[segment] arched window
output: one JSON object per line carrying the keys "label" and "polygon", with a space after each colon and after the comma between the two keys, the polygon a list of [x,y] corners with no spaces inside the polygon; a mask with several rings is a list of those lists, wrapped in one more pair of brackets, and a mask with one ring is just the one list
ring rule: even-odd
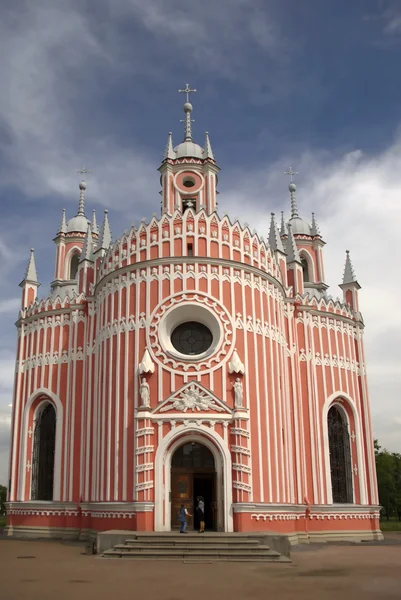
{"label": "arched window", "polygon": [[204,445],[195,442],[185,444],[177,449],[174,454],[172,460],[171,468],[184,468],[191,469],[214,468],[214,457],[210,450]]}
{"label": "arched window", "polygon": [[333,503],[353,503],[352,479],[351,460],[349,436],[348,427],[342,412],[337,406],[332,406],[328,413],[328,429],[331,479]]}
{"label": "arched window", "polygon": [[302,257],[301,260],[303,275],[303,281],[305,282],[309,282],[310,280],[309,269],[309,265],[307,259]]}
{"label": "arched window", "polygon": [[76,279],[78,270],[79,260],[79,256],[78,254],[74,254],[71,259],[70,264],[70,275],[69,279]]}
{"label": "arched window", "polygon": [[52,403],[47,403],[37,418],[35,423],[32,465],[32,475],[31,500],[53,500],[54,466],[55,443],[56,423],[56,413]]}

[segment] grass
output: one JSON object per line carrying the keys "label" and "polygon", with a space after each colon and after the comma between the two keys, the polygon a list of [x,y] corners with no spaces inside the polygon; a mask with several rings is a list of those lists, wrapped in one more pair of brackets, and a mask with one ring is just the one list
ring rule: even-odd
{"label": "grass", "polygon": [[382,531],[401,531],[401,521],[393,519],[391,519],[388,521],[385,519],[380,521],[380,527]]}

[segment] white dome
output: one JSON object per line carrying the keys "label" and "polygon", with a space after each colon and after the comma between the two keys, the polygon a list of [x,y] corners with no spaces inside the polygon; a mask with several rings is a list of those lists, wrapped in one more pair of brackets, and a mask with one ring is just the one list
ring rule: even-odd
{"label": "white dome", "polygon": [[88,228],[88,226],[90,223],[85,216],[81,215],[76,215],[76,216],[69,220],[67,224],[67,232],[77,232],[86,233]]}
{"label": "white dome", "polygon": [[309,224],[305,221],[299,217],[293,217],[289,220],[289,224],[291,224],[292,229],[292,233],[295,234],[311,235],[311,228]]}
{"label": "white dome", "polygon": [[203,148],[197,144],[191,141],[184,141],[174,148],[174,152],[176,153],[176,158],[185,157],[193,157],[203,159]]}

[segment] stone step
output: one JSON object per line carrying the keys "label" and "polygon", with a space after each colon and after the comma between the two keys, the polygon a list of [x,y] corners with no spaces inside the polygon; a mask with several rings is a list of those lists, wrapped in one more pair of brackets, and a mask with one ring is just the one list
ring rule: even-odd
{"label": "stone step", "polygon": [[274,561],[278,561],[283,558],[280,554],[274,551],[264,551],[260,552],[240,551],[239,552],[228,550],[225,551],[221,550],[216,551],[212,550],[203,551],[191,550],[178,550],[172,549],[166,550],[162,553],[158,550],[147,549],[142,551],[130,551],[113,549],[105,551],[102,556],[108,558],[135,558],[164,560],[167,559],[186,559],[190,560],[197,559],[197,560],[210,558],[211,559],[237,560],[237,559],[250,561],[255,560]]}
{"label": "stone step", "polygon": [[157,544],[119,544],[114,546],[114,550],[119,551],[125,551],[133,553],[137,551],[157,551],[159,552],[174,551],[178,553],[189,551],[197,553],[202,553],[210,551],[221,552],[258,552],[274,552],[279,556],[278,552],[271,550],[269,546],[258,545],[251,548],[245,545],[237,545],[229,546],[222,544],[202,544],[202,546],[182,543],[177,545],[169,545],[169,546]]}
{"label": "stone step", "polygon": [[[240,546],[245,549],[250,548],[256,548],[260,546],[260,544],[256,542],[239,541],[233,542],[228,542],[217,540],[203,540],[202,542],[194,541],[190,538],[183,537],[179,540],[174,540],[170,541],[162,540],[156,540],[151,542],[146,540],[127,540],[123,545],[130,547],[136,547],[139,545],[150,547],[154,547],[156,546],[160,548],[171,547],[180,547],[189,545],[202,548],[206,546],[218,546],[226,548],[232,548]],[[122,546],[120,543],[118,547]]]}
{"label": "stone step", "polygon": [[272,564],[283,563],[291,563],[290,559],[281,555],[277,558],[266,557],[262,556],[242,557],[244,556],[222,556],[204,557],[171,556],[153,555],[155,556],[131,555],[106,555],[105,553],[100,556],[104,559],[113,560],[118,558],[122,559],[126,558],[133,561],[181,561],[186,564],[212,564],[218,562],[254,563],[268,563]]}

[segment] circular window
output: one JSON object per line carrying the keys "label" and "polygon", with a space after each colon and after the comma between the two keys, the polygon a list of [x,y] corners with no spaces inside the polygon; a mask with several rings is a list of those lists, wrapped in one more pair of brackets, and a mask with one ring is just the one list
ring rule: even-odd
{"label": "circular window", "polygon": [[210,347],[213,341],[213,337],[211,332],[208,327],[201,323],[190,321],[181,324],[173,330],[171,337],[172,344],[177,351],[186,355],[197,355],[207,351]]}
{"label": "circular window", "polygon": [[186,178],[183,182],[183,185],[188,188],[194,187],[195,183],[195,181],[194,180],[190,178]]}

